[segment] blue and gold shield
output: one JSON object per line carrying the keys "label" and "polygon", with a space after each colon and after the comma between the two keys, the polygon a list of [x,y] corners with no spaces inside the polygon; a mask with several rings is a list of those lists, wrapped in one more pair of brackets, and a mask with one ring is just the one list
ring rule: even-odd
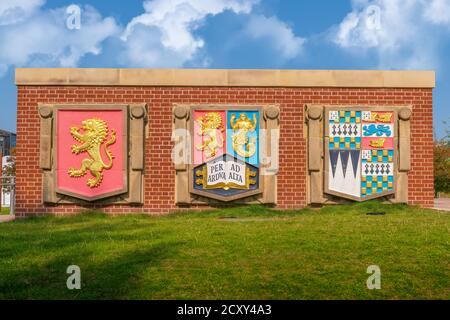
{"label": "blue and gold shield", "polygon": [[193,111],[193,158],[194,162],[192,171],[191,188],[192,192],[204,196],[223,201],[230,201],[260,193],[260,111],[256,109],[247,110],[231,109],[199,109]]}

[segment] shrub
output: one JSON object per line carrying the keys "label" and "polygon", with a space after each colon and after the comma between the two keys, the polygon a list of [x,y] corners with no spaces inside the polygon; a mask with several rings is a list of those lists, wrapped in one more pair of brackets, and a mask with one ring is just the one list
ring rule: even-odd
{"label": "shrub", "polygon": [[434,148],[434,177],[435,193],[439,192],[450,193],[450,135],[448,129],[444,138],[438,141],[435,141]]}

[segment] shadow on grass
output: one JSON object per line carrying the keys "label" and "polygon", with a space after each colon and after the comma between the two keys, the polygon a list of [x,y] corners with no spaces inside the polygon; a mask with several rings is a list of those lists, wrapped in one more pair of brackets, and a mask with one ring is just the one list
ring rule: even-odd
{"label": "shadow on grass", "polygon": [[[0,261],[0,299],[126,299],[132,297],[134,292],[142,290],[140,283],[142,275],[151,268],[157,268],[165,259],[176,256],[179,250],[187,242],[171,240],[164,240],[164,235],[160,232],[149,231],[149,225],[132,226],[121,225],[119,230],[114,230],[114,225],[95,226],[91,225],[71,231],[66,232],[58,229],[62,225],[57,225],[56,230],[51,228],[47,230],[41,228],[21,235],[20,239],[8,239],[8,245],[4,244]],[[69,265],[78,265],[81,270],[82,290],[68,290],[66,286],[67,277],[66,270]],[[164,282],[158,281],[152,282],[147,279],[145,287],[149,292],[163,290]]]}
{"label": "shadow on grass", "polygon": [[[93,257],[74,257],[66,254],[51,260],[40,266],[30,266],[26,269],[12,270],[5,273],[0,281],[0,299],[126,299],[132,297],[134,292],[140,289],[141,276],[148,268],[157,266],[167,257],[177,252],[176,248],[183,243],[167,242],[144,249],[134,250],[118,255],[116,257],[95,262],[90,261]],[[68,290],[66,286],[67,276],[66,271],[67,267],[74,264],[79,266],[81,270],[81,280],[82,286],[81,290]],[[153,290],[149,290],[149,293],[162,290],[162,283],[154,281]],[[145,287],[153,287],[148,282]]]}
{"label": "shadow on grass", "polygon": [[170,218],[203,218],[201,217],[210,218],[239,218],[262,217],[280,217],[300,215],[313,212],[311,209],[307,208],[296,210],[278,210],[262,205],[242,205],[240,206],[230,206],[222,208],[219,207],[200,211],[191,210],[183,212],[174,212],[163,217]]}
{"label": "shadow on grass", "polygon": [[377,212],[381,211],[386,213],[405,212],[407,210],[413,212],[420,208],[403,204],[390,204],[375,200],[369,200],[371,201],[359,202],[355,202],[347,204],[331,205],[323,206],[320,210],[316,211],[321,214],[343,214],[347,213],[360,214],[366,214],[370,212]]}
{"label": "shadow on grass", "polygon": [[220,207],[199,211],[191,210],[183,212],[175,212],[162,217],[165,218],[178,218],[182,217],[189,218],[215,217],[223,219],[245,218],[258,217],[292,217],[311,214],[361,214],[365,215],[369,212],[378,211],[384,211],[389,214],[403,212],[413,213],[418,212],[428,212],[432,213],[432,211],[414,206],[409,206],[405,204],[390,204],[377,200],[362,202],[350,202],[345,204],[331,205],[324,205],[320,207],[309,207],[298,209],[281,210],[261,205],[232,206],[221,208]]}

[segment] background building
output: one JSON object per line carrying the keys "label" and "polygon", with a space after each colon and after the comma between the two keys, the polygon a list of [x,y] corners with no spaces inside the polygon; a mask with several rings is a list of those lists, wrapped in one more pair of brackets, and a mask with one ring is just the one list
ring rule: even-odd
{"label": "background building", "polygon": [[[1,207],[9,207],[10,205],[11,187],[6,185],[3,185],[2,183],[1,190]],[[3,157],[2,158],[2,167],[3,169],[6,165],[10,165],[9,159],[12,157],[8,156],[5,156]],[[7,181],[2,179],[4,182]]]}
{"label": "background building", "polygon": [[15,148],[16,146],[16,134],[9,131],[0,129],[0,153],[4,156],[9,156],[11,153],[11,148]]}

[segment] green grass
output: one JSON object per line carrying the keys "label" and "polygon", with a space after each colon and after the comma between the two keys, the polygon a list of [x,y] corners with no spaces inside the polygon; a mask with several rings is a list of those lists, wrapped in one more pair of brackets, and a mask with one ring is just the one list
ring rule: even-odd
{"label": "green grass", "polygon": [[[111,216],[90,213],[71,217],[49,217],[26,219],[0,225],[0,299],[450,299],[450,214],[400,205],[382,205],[376,202],[328,207],[319,210],[275,211],[258,206],[154,217],[141,215]],[[82,289],[70,291],[66,287],[66,268],[73,263],[81,268]],[[374,264],[381,268],[381,290],[366,289],[367,267]],[[386,211],[386,216],[367,216],[366,211]]]}
{"label": "green grass", "polygon": [[0,210],[0,215],[8,215],[10,212],[10,208],[8,207],[2,207]]}

